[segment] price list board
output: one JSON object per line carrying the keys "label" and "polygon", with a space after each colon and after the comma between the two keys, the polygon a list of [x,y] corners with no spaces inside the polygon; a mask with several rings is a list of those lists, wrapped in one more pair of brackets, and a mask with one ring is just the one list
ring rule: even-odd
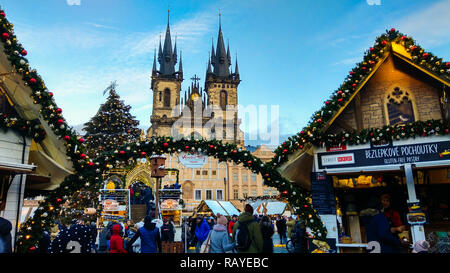
{"label": "price list board", "polygon": [[327,214],[336,214],[336,207],[335,196],[333,187],[331,179],[325,173],[319,172],[312,172],[311,175],[311,181],[312,201],[313,207],[317,210],[320,215]]}

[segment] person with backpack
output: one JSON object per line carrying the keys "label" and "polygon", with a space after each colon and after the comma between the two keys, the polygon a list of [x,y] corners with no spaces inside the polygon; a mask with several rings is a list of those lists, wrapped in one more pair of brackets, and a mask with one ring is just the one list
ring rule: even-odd
{"label": "person with backpack", "polygon": [[238,253],[262,253],[263,247],[263,239],[260,226],[254,219],[253,214],[253,207],[249,204],[247,204],[244,209],[244,212],[240,214],[238,220],[235,224],[233,228],[232,237],[232,241],[236,243],[236,249]]}

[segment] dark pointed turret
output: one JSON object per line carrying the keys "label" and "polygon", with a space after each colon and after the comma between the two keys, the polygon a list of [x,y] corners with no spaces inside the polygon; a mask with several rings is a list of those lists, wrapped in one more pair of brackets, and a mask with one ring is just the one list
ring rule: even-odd
{"label": "dark pointed turret", "polygon": [[235,69],[235,73],[234,71],[235,78],[239,80],[240,76],[239,75],[239,69],[238,64],[237,55],[236,53],[236,58]]}

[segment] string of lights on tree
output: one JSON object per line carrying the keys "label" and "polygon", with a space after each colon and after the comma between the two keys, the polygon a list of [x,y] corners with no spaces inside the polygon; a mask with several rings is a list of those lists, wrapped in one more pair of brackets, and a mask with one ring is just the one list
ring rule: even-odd
{"label": "string of lights on tree", "polygon": [[[216,140],[211,141],[199,140],[182,140],[176,141],[171,138],[156,138],[148,142],[129,143],[119,149],[101,154],[94,160],[86,154],[84,138],[78,137],[73,129],[68,126],[62,115],[62,111],[55,103],[52,92],[49,92],[41,78],[34,69],[31,69],[26,58],[27,52],[18,42],[13,32],[13,25],[9,23],[4,12],[0,9],[0,29],[5,52],[14,69],[22,75],[24,83],[30,87],[34,103],[41,106],[40,114],[57,136],[64,140],[67,150],[67,156],[72,160],[75,174],[67,176],[58,188],[48,193],[45,199],[41,201],[33,216],[26,222],[22,223],[18,238],[18,252],[31,252],[35,250],[44,230],[49,230],[61,213],[62,208],[72,194],[78,191],[98,192],[102,182],[102,175],[115,166],[126,164],[135,164],[137,160],[150,154],[178,153],[182,151],[200,151],[209,156],[213,156],[223,161],[229,160],[242,164],[253,171],[262,175],[267,186],[276,187],[297,211],[299,215],[307,220],[307,225],[317,239],[324,239],[326,235],[326,230],[316,211],[312,208],[310,195],[296,185],[283,178],[272,166],[264,163],[250,153],[231,144],[225,144]],[[16,123],[23,122],[18,116]]]}
{"label": "string of lights on tree", "polygon": [[376,128],[364,129],[360,131],[353,131],[345,130],[335,134],[326,134],[324,130],[332,119],[348,101],[364,81],[372,72],[374,68],[383,58],[389,51],[392,43],[401,44],[411,55],[414,63],[426,69],[434,74],[447,80],[450,80],[450,62],[446,62],[416,44],[414,40],[410,37],[405,35],[394,29],[390,29],[376,39],[375,45],[366,51],[362,62],[358,63],[349,73],[344,82],[324,103],[323,107],[314,113],[308,125],[297,134],[290,137],[275,150],[275,154],[270,164],[274,166],[282,164],[288,160],[288,156],[293,153],[300,150],[306,149],[311,145],[322,147],[338,146],[347,144],[354,145],[383,140],[387,141],[438,135],[449,135],[450,125],[449,121],[439,120],[418,121],[401,125],[387,125],[382,128]]}

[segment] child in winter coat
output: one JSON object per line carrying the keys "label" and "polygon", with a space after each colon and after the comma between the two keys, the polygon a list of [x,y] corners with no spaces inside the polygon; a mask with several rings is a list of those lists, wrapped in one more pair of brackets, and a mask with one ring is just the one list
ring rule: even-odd
{"label": "child in winter coat", "polygon": [[112,228],[113,233],[110,240],[110,253],[127,253],[127,252],[123,247],[124,244],[121,235],[120,236],[121,227],[119,224],[115,224]]}

